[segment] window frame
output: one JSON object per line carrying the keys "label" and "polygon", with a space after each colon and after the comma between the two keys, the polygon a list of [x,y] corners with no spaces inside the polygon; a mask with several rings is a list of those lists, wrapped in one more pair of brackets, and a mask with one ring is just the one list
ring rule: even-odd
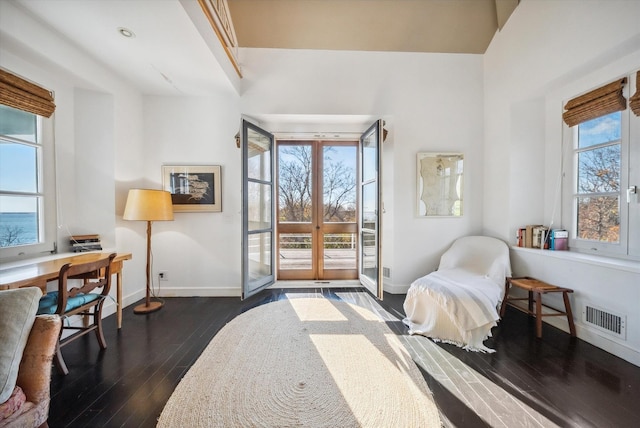
{"label": "window frame", "polygon": [[[37,187],[36,192],[6,192],[0,189],[0,195],[32,195],[38,197],[38,224],[42,231],[39,242],[9,247],[0,247],[0,259],[7,261],[38,256],[57,252],[57,198],[56,191],[54,133],[54,116],[47,118],[33,113],[36,117],[36,143],[28,142],[29,145],[38,146],[36,159]],[[17,144],[23,144],[17,139],[3,135],[2,138]]]}
{"label": "window frame", "polygon": [[[630,174],[630,157],[633,152],[632,145],[640,146],[640,135],[632,135],[633,121],[638,120],[628,107],[621,112],[620,155],[620,184],[618,193],[619,203],[619,220],[620,224],[619,237],[619,242],[611,243],[577,238],[578,197],[582,195],[578,191],[578,155],[587,150],[578,147],[578,129],[580,125],[570,127],[563,121],[563,160],[562,223],[569,232],[569,244],[570,250],[588,254],[627,259],[636,259],[630,253],[631,243],[629,242],[631,221],[629,205],[626,199],[626,191],[629,186]],[[623,96],[628,99],[631,85],[627,83],[623,88]],[[596,148],[606,146],[607,143],[592,146]]]}

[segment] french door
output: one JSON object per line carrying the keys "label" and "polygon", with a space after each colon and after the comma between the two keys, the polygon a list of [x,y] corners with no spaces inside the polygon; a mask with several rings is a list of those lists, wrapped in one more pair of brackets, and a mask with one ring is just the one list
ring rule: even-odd
{"label": "french door", "polygon": [[382,159],[381,154],[382,148],[383,120],[378,120],[361,136],[359,145],[360,153],[360,177],[359,181],[360,211],[358,228],[360,233],[359,248],[359,278],[361,283],[374,295],[381,299],[383,298],[382,262],[381,258],[382,196]]}
{"label": "french door", "polygon": [[357,176],[358,142],[296,141],[279,141],[277,145],[278,196],[277,251],[278,279],[316,280],[357,279]]}
{"label": "french door", "polygon": [[[361,137],[359,142],[300,142],[282,143],[278,171],[289,168],[289,177],[280,176],[276,198],[273,135],[246,120],[242,120],[241,144],[242,152],[242,263],[243,299],[250,296],[274,283],[276,276],[276,251],[278,256],[278,277],[282,279],[340,279],[357,278],[374,295],[382,299],[383,293],[381,251],[382,203],[381,179],[382,120],[375,122]],[[275,210],[277,200],[278,207],[277,217]]]}
{"label": "french door", "polygon": [[242,193],[243,197],[242,216],[242,250],[243,288],[242,297],[246,298],[271,285],[275,282],[273,245],[274,237],[274,209],[273,205],[274,185],[274,162],[273,149],[274,139],[272,134],[243,119],[241,137],[242,161]]}

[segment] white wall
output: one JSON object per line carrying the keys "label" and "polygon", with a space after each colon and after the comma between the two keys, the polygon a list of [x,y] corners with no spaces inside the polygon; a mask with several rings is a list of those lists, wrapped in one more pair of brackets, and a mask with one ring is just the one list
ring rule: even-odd
{"label": "white wall", "polygon": [[[59,251],[69,251],[68,238],[70,234],[97,233],[104,239],[103,246],[120,251],[132,251],[125,239],[121,243],[119,230],[115,228],[117,222],[115,206],[118,199],[126,198],[126,191],[119,186],[120,182],[128,179],[122,164],[140,165],[142,157],[142,97],[137,91],[58,34],[51,31],[9,2],[0,2],[0,65],[55,92],[56,111],[54,115],[58,212],[57,218]],[[124,293],[126,304],[131,303],[144,295],[144,261],[134,260],[124,264]],[[115,311],[115,305],[109,301],[104,310],[107,315]],[[115,286],[111,293],[115,295]]]}
{"label": "white wall", "polygon": [[[500,237],[513,243],[516,228],[530,223],[559,224],[561,218],[558,189],[561,157],[563,101],[639,68],[640,64],[640,2],[623,0],[599,1],[541,1],[523,0],[519,5],[502,31],[496,35],[484,57],[485,88],[484,109],[485,116],[484,233]],[[531,276],[575,290],[572,300],[577,326],[578,336],[636,364],[640,364],[640,319],[637,308],[640,297],[640,263],[518,249],[512,252],[514,274]],[[627,340],[612,338],[589,327],[582,322],[582,310],[587,303],[627,316]],[[566,321],[554,319],[553,324],[567,331]],[[548,298],[549,302],[558,307],[563,306],[558,299]]]}
{"label": "white wall", "polygon": [[[236,145],[234,137],[238,130],[240,119],[237,94],[231,90],[209,97],[172,97],[146,96],[144,103],[144,149],[145,155],[144,174],[153,188],[162,188],[161,165],[221,165],[222,186],[222,213],[175,213],[174,222],[154,222],[153,227],[153,274],[156,285],[160,285],[162,296],[240,296],[241,290],[241,154]],[[135,231],[142,239],[146,232],[145,224],[135,225]],[[160,270],[168,273],[168,281],[157,282],[157,274]]]}
{"label": "white wall", "polygon": [[[354,115],[385,119],[391,133],[384,147],[384,169],[385,213],[383,217],[383,266],[391,268],[391,278],[385,281],[385,290],[404,292],[413,280],[433,270],[437,265],[441,253],[456,237],[480,232],[482,213],[483,147],[482,100],[482,56],[474,55],[287,50],[265,49],[241,49],[240,58],[245,76],[242,89],[241,110],[248,115]],[[416,218],[416,153],[421,152],[458,151],[465,153],[465,212],[463,218]]]}

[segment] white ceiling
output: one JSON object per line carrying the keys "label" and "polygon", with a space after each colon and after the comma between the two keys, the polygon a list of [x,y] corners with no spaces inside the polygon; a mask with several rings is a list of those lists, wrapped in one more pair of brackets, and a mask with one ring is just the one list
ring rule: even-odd
{"label": "white ceiling", "polygon": [[[220,45],[213,31],[207,23],[196,0],[0,0],[10,2],[57,32],[108,68],[134,85],[144,94],[167,95],[201,95],[238,86],[223,59],[218,62]],[[265,47],[324,48],[327,40],[342,42],[329,48],[344,49],[461,52],[472,48],[460,48],[471,38],[482,39],[482,53],[490,39],[496,30],[503,8],[498,5],[507,5],[507,18],[519,0],[228,0],[241,47],[255,45],[262,40]],[[342,32],[350,19],[359,14],[369,18],[357,20],[358,25],[348,25],[358,36]],[[257,25],[264,36],[250,39],[246,29]],[[136,36],[128,39],[119,34],[118,27],[129,28]],[[340,15],[317,7],[331,5],[336,6],[342,4]],[[429,44],[419,48],[414,43],[421,38],[430,38]],[[380,12],[392,25],[382,26],[374,20],[380,20]],[[339,17],[338,24],[327,27],[327,21]],[[416,7],[424,16],[415,20]],[[264,10],[258,8],[269,4],[274,8]],[[294,3],[298,6],[294,16],[291,8]],[[305,33],[305,28],[322,31]],[[483,37],[474,32],[483,29]],[[318,19],[310,21],[309,13]],[[424,9],[424,4],[430,4],[431,8]],[[274,43],[273,37],[282,40]],[[363,15],[363,8],[370,11]]]}
{"label": "white ceiling", "polygon": [[[81,49],[130,82],[146,94],[171,95],[199,95],[230,87],[229,80],[204,39],[192,21],[179,0],[15,0],[16,4],[59,33]],[[125,27],[135,32],[135,37],[128,39],[119,34],[118,27]],[[195,0],[186,0],[193,2],[199,8]],[[210,37],[215,37],[211,29]]]}

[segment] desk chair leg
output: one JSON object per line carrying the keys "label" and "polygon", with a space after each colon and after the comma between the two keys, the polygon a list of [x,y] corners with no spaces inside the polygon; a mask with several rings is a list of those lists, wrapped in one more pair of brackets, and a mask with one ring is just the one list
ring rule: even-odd
{"label": "desk chair leg", "polygon": [[69,371],[63,358],[61,351],[59,339],[58,342],[56,346],[56,351],[54,355],[54,362],[59,372],[63,375],[68,375]]}
{"label": "desk chair leg", "polygon": [[563,292],[563,298],[568,322],[571,336],[576,338],[576,331],[570,303],[568,295],[567,291]]}
{"label": "desk chair leg", "polygon": [[102,327],[102,309],[104,300],[100,303],[94,307],[94,323],[96,326],[96,336],[98,340],[101,349],[107,349],[107,344],[103,334]]}

